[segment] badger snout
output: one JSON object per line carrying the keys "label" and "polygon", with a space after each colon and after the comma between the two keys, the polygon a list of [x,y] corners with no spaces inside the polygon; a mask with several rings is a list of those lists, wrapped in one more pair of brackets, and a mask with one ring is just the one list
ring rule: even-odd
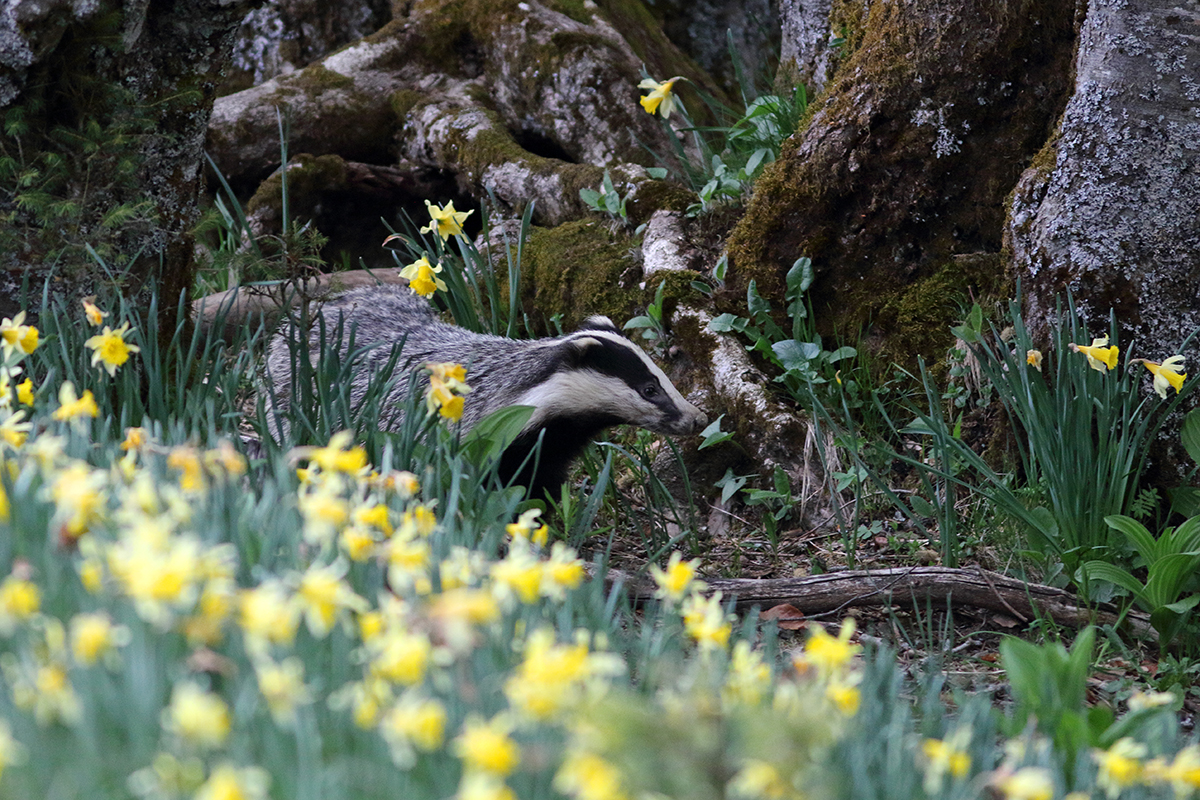
{"label": "badger snout", "polygon": [[699,409],[689,403],[682,409],[682,414],[670,426],[670,433],[676,435],[689,435],[699,433],[708,423],[708,417]]}

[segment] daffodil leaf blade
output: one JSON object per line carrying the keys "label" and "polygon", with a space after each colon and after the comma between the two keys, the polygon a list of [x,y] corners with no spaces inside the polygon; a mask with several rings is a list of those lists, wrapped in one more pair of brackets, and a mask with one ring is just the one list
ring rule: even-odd
{"label": "daffodil leaf blade", "polygon": [[1181,437],[1184,448],[1192,460],[1200,464],[1200,408],[1190,410],[1184,420],[1181,430]]}

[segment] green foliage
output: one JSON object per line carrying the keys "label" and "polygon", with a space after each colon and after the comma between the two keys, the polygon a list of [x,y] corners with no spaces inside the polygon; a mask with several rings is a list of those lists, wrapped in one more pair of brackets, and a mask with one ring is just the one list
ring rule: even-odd
{"label": "green foliage", "polygon": [[683,120],[679,132],[690,134],[691,148],[680,141],[668,120],[661,120],[671,147],[670,158],[653,154],[673,176],[697,193],[701,201],[688,208],[689,215],[705,213],[720,205],[740,203],[748,194],[765,167],[778,159],[783,141],[796,132],[808,108],[806,88],[798,85],[788,93],[777,94],[762,92],[745,76],[739,56],[730,37],[729,50],[739,81],[743,110],[730,108],[700,90],[695,89],[711,115],[721,120],[721,124],[710,126],[695,126],[682,101],[676,98],[676,111]]}
{"label": "green foliage", "polygon": [[[403,231],[393,235],[402,243],[404,255],[393,249],[393,259],[399,268],[424,258],[443,269],[439,274],[448,287],[446,291],[437,291],[431,299],[437,307],[447,309],[456,324],[469,330],[511,337],[532,332],[533,324],[521,313],[521,266],[525,243],[529,234],[533,210],[532,203],[523,213],[518,230],[513,235],[507,227],[494,231],[485,204],[481,209],[483,228],[479,238],[485,243],[482,251],[466,235],[455,235],[452,240],[444,239],[433,231],[422,232],[405,214]],[[506,268],[503,272],[499,267],[502,262]],[[495,248],[497,238],[500,246]]]}
{"label": "green foliage", "polygon": [[35,68],[19,100],[0,112],[0,254],[29,263],[77,268],[92,263],[86,248],[90,247],[119,274],[127,270],[140,253],[131,243],[141,242],[161,225],[153,202],[146,197],[139,177],[145,140],[157,132],[157,110],[138,102],[131,90],[99,73],[88,59],[94,52],[116,57],[120,47],[120,14],[96,16],[89,28],[71,29],[49,59]]}
{"label": "green foliage", "polygon": [[1181,597],[1200,571],[1200,516],[1193,517],[1180,525],[1164,529],[1157,539],[1139,522],[1127,516],[1114,515],[1104,518],[1108,526],[1124,534],[1137,553],[1147,573],[1145,582],[1141,581],[1128,570],[1106,561],[1090,561],[1083,564],[1083,569],[1090,578],[1107,581],[1130,592],[1137,604],[1151,613],[1151,623],[1159,635],[1159,648],[1165,650],[1185,626],[1200,596],[1193,593],[1186,597]]}
{"label": "green foliage", "polygon": [[659,284],[652,302],[648,305],[646,314],[633,317],[624,324],[623,330],[642,330],[642,338],[654,343],[661,343],[667,336],[666,332],[664,314],[664,297],[665,281]]}

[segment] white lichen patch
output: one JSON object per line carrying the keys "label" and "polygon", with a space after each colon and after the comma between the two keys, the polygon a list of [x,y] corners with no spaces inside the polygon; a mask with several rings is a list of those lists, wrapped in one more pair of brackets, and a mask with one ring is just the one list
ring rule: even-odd
{"label": "white lichen patch", "polygon": [[[934,109],[929,99],[924,99],[919,107],[913,112],[910,122],[917,127],[930,126],[935,126],[936,134],[932,149],[934,156],[938,158],[960,152],[962,141],[961,136],[953,131],[948,121],[949,114],[953,107],[953,103]],[[963,121],[960,125],[962,135],[970,129],[969,122]]]}

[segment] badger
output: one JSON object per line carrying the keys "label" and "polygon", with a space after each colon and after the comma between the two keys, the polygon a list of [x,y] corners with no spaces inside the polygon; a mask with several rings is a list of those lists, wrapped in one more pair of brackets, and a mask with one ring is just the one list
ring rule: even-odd
{"label": "badger", "polygon": [[[360,402],[369,380],[390,362],[394,348],[400,348],[395,369],[406,375],[416,371],[425,385],[424,364],[454,362],[466,365],[468,386],[461,421],[464,433],[493,411],[515,404],[535,408],[527,424],[501,457],[498,472],[504,482],[527,486],[532,496],[542,496],[564,483],[570,464],[603,429],[620,424],[632,424],[658,433],[684,435],[698,433],[707,423],[706,415],[684,398],[659,367],[639,347],[627,340],[607,317],[593,315],[573,333],[553,338],[518,340],[476,333],[441,321],[430,304],[404,286],[377,286],[351,290],[324,302],[319,311],[329,332],[340,322],[347,338],[354,330],[355,345],[368,347],[354,373],[351,401]],[[287,402],[291,384],[291,326],[286,323],[269,344],[266,367],[277,404]],[[404,420],[399,409],[411,384],[403,378],[394,382],[385,402],[391,409],[382,422],[384,429],[398,430]],[[318,326],[313,326],[309,353],[317,353]],[[533,454],[540,440],[541,453]]]}

